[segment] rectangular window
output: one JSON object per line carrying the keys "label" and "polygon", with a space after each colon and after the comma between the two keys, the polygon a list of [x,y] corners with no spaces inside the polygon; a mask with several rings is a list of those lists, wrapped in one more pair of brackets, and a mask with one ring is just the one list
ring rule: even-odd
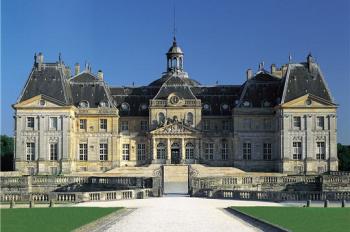
{"label": "rectangular window", "polygon": [[302,158],[302,143],[300,142],[293,142],[293,159],[296,160],[301,160]]}
{"label": "rectangular window", "polygon": [[27,143],[26,146],[26,151],[27,161],[31,161],[35,160],[35,143]]}
{"label": "rectangular window", "polygon": [[49,120],[49,129],[52,130],[57,130],[57,117],[50,117]]}
{"label": "rectangular window", "polygon": [[87,126],[87,120],[85,119],[80,119],[79,122],[79,128],[82,130],[86,130]]}
{"label": "rectangular window", "polygon": [[88,159],[88,144],[84,143],[85,144],[79,144],[79,160],[83,161],[87,161]]}
{"label": "rectangular window", "polygon": [[243,143],[243,159],[246,160],[251,160],[251,143]]}
{"label": "rectangular window", "polygon": [[125,160],[130,160],[130,151],[129,149],[130,145],[128,144],[123,144],[122,147],[122,159]]}
{"label": "rectangular window", "polygon": [[205,159],[213,160],[214,152],[214,144],[212,143],[206,143],[204,144],[205,146]]}
{"label": "rectangular window", "polygon": [[194,157],[194,146],[191,144],[187,144],[185,150],[185,158],[188,159],[193,159]]}
{"label": "rectangular window", "polygon": [[100,119],[100,129],[103,130],[107,130],[107,119]]}
{"label": "rectangular window", "polygon": [[28,117],[26,118],[27,122],[27,128],[34,129],[34,117]]}
{"label": "rectangular window", "polygon": [[160,143],[159,143],[157,147],[157,159],[166,159],[166,152],[165,148],[166,148],[164,144]]}
{"label": "rectangular window", "polygon": [[299,116],[295,116],[297,117],[293,117],[293,125],[294,129],[296,129],[300,130],[301,128],[301,117]]}
{"label": "rectangular window", "polygon": [[147,131],[148,129],[148,122],[146,121],[142,121],[144,120],[140,121],[140,127],[141,131]]}
{"label": "rectangular window", "polygon": [[108,160],[108,144],[106,143],[100,143],[100,147],[99,151],[100,157],[100,161],[103,161]]}
{"label": "rectangular window", "polygon": [[230,130],[230,121],[228,120],[223,120],[222,123],[222,128],[225,132],[226,131]]}
{"label": "rectangular window", "polygon": [[121,131],[128,131],[129,130],[128,125],[128,121],[121,121]]}
{"label": "rectangular window", "polygon": [[323,142],[317,142],[316,145],[317,145],[316,158],[319,160],[324,160],[325,158],[325,143]]}
{"label": "rectangular window", "polygon": [[137,159],[140,160],[145,160],[146,158],[146,145],[144,144],[137,144]]}
{"label": "rectangular window", "polygon": [[203,120],[203,130],[206,131],[210,130],[210,121],[208,120]]}
{"label": "rectangular window", "polygon": [[272,147],[271,143],[264,143],[263,146],[263,159],[266,160],[271,160],[272,158]]}
{"label": "rectangular window", "polygon": [[50,160],[58,160],[58,145],[57,143],[54,143],[50,144]]}
{"label": "rectangular window", "polygon": [[221,156],[222,154],[222,160],[227,160],[228,158],[228,144],[226,143],[222,143]]}
{"label": "rectangular window", "polygon": [[320,116],[316,118],[317,124],[317,129],[322,130],[324,130],[324,117],[322,116]]}

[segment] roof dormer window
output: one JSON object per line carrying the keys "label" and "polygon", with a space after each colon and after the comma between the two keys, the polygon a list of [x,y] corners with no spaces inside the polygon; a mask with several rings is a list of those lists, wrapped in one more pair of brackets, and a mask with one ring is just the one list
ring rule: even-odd
{"label": "roof dormer window", "polygon": [[105,101],[101,101],[99,104],[100,107],[107,107],[107,103]]}
{"label": "roof dormer window", "polygon": [[121,104],[121,110],[125,111],[129,111],[130,109],[130,107],[128,103],[124,102]]}
{"label": "roof dormer window", "polygon": [[249,107],[251,105],[249,101],[244,101],[243,104],[244,107]]}
{"label": "roof dormer window", "polygon": [[203,105],[203,110],[208,111],[210,110],[210,105],[206,103]]}
{"label": "roof dormer window", "polygon": [[82,101],[79,103],[79,107],[82,108],[88,108],[89,106],[89,102],[87,101]]}

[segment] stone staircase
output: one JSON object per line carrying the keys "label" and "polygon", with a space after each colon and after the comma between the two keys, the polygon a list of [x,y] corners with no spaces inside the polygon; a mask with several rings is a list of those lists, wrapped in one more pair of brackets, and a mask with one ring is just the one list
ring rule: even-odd
{"label": "stone staircase", "polygon": [[163,168],[163,176],[164,190],[164,194],[188,194],[188,174],[189,166],[187,165],[164,165]]}

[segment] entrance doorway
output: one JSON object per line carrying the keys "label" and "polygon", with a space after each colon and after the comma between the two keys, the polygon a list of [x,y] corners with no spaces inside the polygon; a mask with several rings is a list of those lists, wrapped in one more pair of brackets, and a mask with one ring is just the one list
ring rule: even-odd
{"label": "entrance doorway", "polygon": [[171,149],[171,164],[180,164],[180,149],[178,148],[174,148],[176,149]]}

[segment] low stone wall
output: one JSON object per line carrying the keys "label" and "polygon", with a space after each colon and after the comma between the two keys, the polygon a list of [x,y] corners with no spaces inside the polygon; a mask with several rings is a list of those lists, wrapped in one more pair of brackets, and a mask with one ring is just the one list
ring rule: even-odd
{"label": "low stone wall", "polygon": [[308,191],[292,192],[279,192],[257,191],[243,191],[225,190],[221,190],[203,189],[200,196],[204,197],[215,198],[231,199],[240,200],[252,200],[275,201],[299,201],[314,200],[318,201],[325,200],[335,201],[344,200],[350,200],[350,192],[319,192],[321,191],[315,192]]}
{"label": "low stone wall", "polygon": [[59,203],[74,203],[90,201],[110,201],[115,200],[136,199],[140,199],[147,198],[152,196],[152,189],[147,188],[143,189],[122,190],[112,191],[86,192],[61,192],[39,193],[0,193],[0,202],[9,202],[13,200],[16,202],[21,202],[30,201],[44,203],[52,201]]}

